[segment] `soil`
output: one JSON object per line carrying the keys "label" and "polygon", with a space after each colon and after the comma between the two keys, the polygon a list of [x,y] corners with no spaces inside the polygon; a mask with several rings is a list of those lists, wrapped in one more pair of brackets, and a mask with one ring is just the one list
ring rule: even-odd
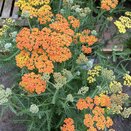
{"label": "soil", "polygon": [[26,129],[24,125],[16,123],[18,124],[16,124],[12,121],[16,118],[13,117],[15,116],[12,112],[8,110],[3,116],[0,120],[0,131],[26,131]]}

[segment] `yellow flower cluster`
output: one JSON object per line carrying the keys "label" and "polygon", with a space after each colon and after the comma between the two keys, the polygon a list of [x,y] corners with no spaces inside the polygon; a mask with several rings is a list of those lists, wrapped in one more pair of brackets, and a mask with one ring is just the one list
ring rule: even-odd
{"label": "yellow flower cluster", "polygon": [[97,65],[91,70],[89,70],[87,74],[90,76],[87,78],[87,81],[90,83],[92,83],[96,81],[96,79],[95,77],[98,77],[102,68],[101,66]]}
{"label": "yellow flower cluster", "polygon": [[1,37],[4,33],[8,32],[7,31],[10,27],[10,26],[14,25],[14,20],[10,18],[8,18],[3,21],[3,26],[4,27],[0,28],[0,35]]}
{"label": "yellow flower cluster", "polygon": [[126,13],[125,11],[125,15],[130,16],[131,18],[131,12],[127,11]]}
{"label": "yellow flower cluster", "polygon": [[21,68],[24,66],[25,66],[25,65],[30,58],[29,56],[31,55],[27,52],[23,50],[16,56],[16,65]]}
{"label": "yellow flower cluster", "polygon": [[113,93],[118,93],[122,91],[122,87],[121,83],[116,81],[112,81],[109,86],[110,87],[110,91]]}
{"label": "yellow flower cluster", "polygon": [[41,25],[42,24],[47,24],[45,23],[51,21],[51,18],[53,15],[51,11],[51,7],[48,5],[50,2],[50,0],[18,0],[18,2],[16,2],[16,6],[17,6],[22,10],[22,14],[27,13],[31,16],[29,17],[38,17],[38,19]]}
{"label": "yellow flower cluster", "polygon": [[3,26],[0,30],[0,36],[1,36],[8,30],[9,26],[5,25],[3,25]]}
{"label": "yellow flower cluster", "polygon": [[15,20],[12,19],[12,18],[8,18],[4,20],[3,23],[10,26],[10,25],[14,25],[15,24]]}
{"label": "yellow flower cluster", "polygon": [[126,30],[131,28],[131,12],[126,12],[125,15],[127,16],[123,16],[119,17],[120,18],[113,23],[117,26],[117,27],[120,33],[126,33]]}
{"label": "yellow flower cluster", "polygon": [[123,77],[124,81],[124,85],[127,86],[129,86],[130,88],[131,84],[131,76],[127,74]]}
{"label": "yellow flower cluster", "polygon": [[30,4],[30,5],[34,6],[46,4],[49,4],[50,0],[28,0]]}

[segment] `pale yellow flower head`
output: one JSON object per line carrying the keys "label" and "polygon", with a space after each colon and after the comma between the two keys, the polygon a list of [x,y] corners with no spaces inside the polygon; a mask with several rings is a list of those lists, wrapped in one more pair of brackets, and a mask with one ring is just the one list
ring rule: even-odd
{"label": "pale yellow flower head", "polygon": [[131,87],[131,76],[129,74],[125,74],[124,78],[123,76],[124,81],[124,85],[127,86]]}
{"label": "pale yellow flower head", "polygon": [[30,107],[30,109],[29,109],[31,113],[35,114],[38,113],[39,109],[37,105],[36,104],[32,104]]}

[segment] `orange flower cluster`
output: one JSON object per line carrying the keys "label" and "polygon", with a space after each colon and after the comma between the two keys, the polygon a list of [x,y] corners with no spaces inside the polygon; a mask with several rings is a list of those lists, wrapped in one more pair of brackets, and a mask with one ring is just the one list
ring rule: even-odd
{"label": "orange flower cluster", "polygon": [[38,72],[43,73],[47,73],[49,74],[53,72],[54,65],[53,64],[51,60],[49,60],[46,54],[43,50],[39,49],[37,50],[35,50],[31,52],[31,56],[30,53],[24,50],[21,51],[20,54],[19,53],[16,57],[16,62],[17,66],[21,68],[26,67],[30,70],[36,69],[37,67],[38,71]]}
{"label": "orange flower cluster", "polygon": [[82,45],[82,50],[85,54],[89,54],[92,53],[92,48],[91,47],[87,47],[84,45]]}
{"label": "orange flower cluster", "polygon": [[118,4],[118,0],[102,0],[101,3],[101,8],[108,11],[115,8]]}
{"label": "orange flower cluster", "polygon": [[113,125],[113,122],[111,118],[107,116],[107,117],[104,116],[105,112],[104,108],[109,108],[111,106],[111,102],[109,97],[103,94],[104,95],[97,96],[96,95],[94,99],[93,99],[89,97],[88,97],[85,99],[80,98],[77,103],[76,105],[78,110],[88,109],[88,107],[91,111],[91,114],[85,114],[84,123],[84,124],[88,129],[90,131],[104,130],[106,126],[108,128]]}
{"label": "orange flower cluster", "polygon": [[88,106],[85,100],[85,99],[80,98],[77,103],[77,105],[76,103],[77,109],[81,110],[89,108],[88,107]]}
{"label": "orange flower cluster", "polygon": [[102,94],[99,96],[95,96],[94,99],[94,104],[98,105],[96,106],[100,105],[102,107],[110,107],[111,105],[111,99],[106,95]]}
{"label": "orange flower cluster", "polygon": [[81,110],[89,108],[90,109],[92,109],[95,105],[103,107],[110,107],[111,106],[111,102],[109,97],[106,95],[103,94],[99,96],[95,96],[94,99],[93,99],[89,97],[88,97],[85,99],[80,98],[77,103],[77,105],[76,103],[77,109]]}
{"label": "orange flower cluster", "polygon": [[36,92],[38,94],[43,93],[41,92],[45,92],[46,88],[46,82],[43,80],[42,79],[41,75],[38,75],[32,72],[31,73],[25,74],[24,75],[23,77],[22,75],[22,81],[18,84],[25,89],[27,91],[31,93]]}
{"label": "orange flower cluster", "polygon": [[85,30],[81,33],[80,38],[80,42],[83,43],[88,43],[89,46],[91,46],[96,42],[98,41],[98,38],[94,37],[96,36],[90,35],[90,33],[91,31],[87,29],[88,30]]}
{"label": "orange flower cluster", "polygon": [[94,100],[89,97],[88,97],[85,99],[80,98],[77,103],[77,105],[76,103],[77,109],[81,110],[89,108],[90,109],[92,109],[94,105],[93,101]]}
{"label": "orange flower cluster", "polygon": [[111,118],[107,116],[106,118],[104,115],[104,109],[98,106],[97,106],[93,109],[92,114],[93,115],[89,114],[86,114],[85,117],[84,121],[84,125],[89,128],[90,131],[91,131],[92,128],[94,131],[97,131],[97,129],[100,130],[104,130],[106,126],[108,128],[112,126],[113,124],[113,122]]}
{"label": "orange flower cluster", "polygon": [[82,51],[86,54],[90,54],[92,52],[92,48],[89,46],[91,46],[98,41],[98,38],[97,38],[89,33],[91,33],[91,31],[87,29],[87,30],[82,31],[82,33],[77,33],[75,38],[74,36],[74,40],[76,44],[78,42],[76,42],[78,38],[79,40],[83,45],[82,46]]}
{"label": "orange flower cluster", "polygon": [[27,13],[31,16],[29,17],[38,17],[38,19],[40,22],[40,24],[46,24],[46,22],[50,22],[53,15],[51,11],[51,7],[48,5],[50,1],[51,0],[18,0],[18,2],[16,2],[16,6],[18,6],[22,11],[22,13]]}
{"label": "orange flower cluster", "polygon": [[71,118],[66,118],[64,121],[65,125],[64,123],[62,127],[61,126],[61,131],[75,131],[74,120]]}
{"label": "orange flower cluster", "polygon": [[54,65],[53,67],[53,62],[59,62],[61,63],[70,59],[72,55],[70,49],[68,48],[72,42],[72,37],[74,34],[74,32],[71,28],[70,30],[70,25],[66,19],[61,15],[57,14],[59,15],[56,15],[56,19],[53,23],[49,25],[49,28],[45,27],[40,31],[38,28],[33,28],[31,32],[30,29],[26,28],[23,28],[19,33],[16,38],[17,46],[21,51],[16,57],[16,62],[18,67],[19,66],[21,68],[25,66],[26,67],[30,70],[37,69],[41,73],[52,73],[53,71]]}
{"label": "orange flower cluster", "polygon": [[68,19],[73,28],[78,28],[80,25],[80,21],[73,16],[69,16]]}
{"label": "orange flower cluster", "polygon": [[[74,27],[74,28],[78,28],[79,26],[79,24],[75,24],[76,23],[78,22],[79,23],[79,19],[78,21],[77,19],[72,16],[69,16],[68,18],[68,20],[61,15],[59,14],[57,14],[56,17],[55,22],[53,22],[53,23],[49,25],[51,29],[52,29],[59,32],[70,35],[71,36],[75,35],[74,34],[74,31],[70,29],[70,25],[72,25],[73,27],[72,23],[73,24],[73,23],[70,22],[70,19],[69,18],[72,17],[74,18],[74,22],[73,20],[74,23]],[[77,22],[75,22],[76,20]]]}

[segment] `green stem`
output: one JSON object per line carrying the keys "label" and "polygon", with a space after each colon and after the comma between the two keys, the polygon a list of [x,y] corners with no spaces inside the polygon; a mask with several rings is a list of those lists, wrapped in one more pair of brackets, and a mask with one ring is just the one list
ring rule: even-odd
{"label": "green stem", "polygon": [[15,56],[17,56],[15,55],[19,53],[19,50],[17,50],[14,54],[7,58],[3,60],[5,62],[10,60]]}
{"label": "green stem", "polygon": [[62,5],[62,0],[59,0],[58,12],[59,14],[60,12],[61,7]]}
{"label": "green stem", "polygon": [[107,11],[103,10],[101,12],[97,17],[97,21],[99,21],[100,17]]}
{"label": "green stem", "polygon": [[32,31],[32,29],[29,18],[27,18],[28,23],[31,31]]}
{"label": "green stem", "polygon": [[48,81],[47,82],[53,86],[54,88],[55,86],[52,82]]}
{"label": "green stem", "polygon": [[52,104],[55,104],[56,100],[56,97],[59,91],[57,88],[56,90],[52,100]]}
{"label": "green stem", "polygon": [[96,88],[96,89],[91,96],[92,99],[95,95],[96,95],[99,90],[99,88]]}

